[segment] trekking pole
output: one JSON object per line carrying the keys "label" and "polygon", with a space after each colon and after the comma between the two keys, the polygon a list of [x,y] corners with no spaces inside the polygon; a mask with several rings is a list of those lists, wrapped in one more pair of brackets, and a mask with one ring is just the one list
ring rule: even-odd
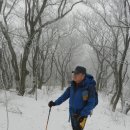
{"label": "trekking pole", "polygon": [[51,107],[50,106],[48,117],[46,126],[46,130],[47,130],[49,119],[51,111]]}

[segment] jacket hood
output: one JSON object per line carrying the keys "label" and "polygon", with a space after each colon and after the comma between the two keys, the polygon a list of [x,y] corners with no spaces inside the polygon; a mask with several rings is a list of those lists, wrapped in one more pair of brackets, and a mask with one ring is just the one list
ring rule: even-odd
{"label": "jacket hood", "polygon": [[85,78],[88,78],[92,80],[95,78],[91,75],[89,74],[86,74]]}
{"label": "jacket hood", "polygon": [[96,85],[96,83],[93,76],[89,74],[86,74],[85,80],[84,84],[85,82],[85,85],[91,86],[92,85]]}

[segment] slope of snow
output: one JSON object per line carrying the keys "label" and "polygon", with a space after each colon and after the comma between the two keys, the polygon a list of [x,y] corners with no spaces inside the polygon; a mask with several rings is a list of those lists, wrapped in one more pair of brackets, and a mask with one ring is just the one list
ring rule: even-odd
{"label": "slope of snow", "polygon": [[[55,100],[58,96],[62,94],[62,91],[58,91],[48,94],[50,95],[43,94],[39,89],[38,94],[38,101],[35,100],[34,97],[29,97],[31,96],[27,95],[23,97],[17,96],[15,93],[11,92],[7,92],[8,97],[8,101],[9,121],[9,130],[45,130],[47,117],[48,115],[48,111],[49,109],[47,105],[49,101],[53,99]],[[86,130],[129,130],[130,128],[130,114],[126,115],[122,114],[118,111],[114,113],[109,110],[107,97],[100,95],[99,100],[99,104],[94,111],[92,117],[89,117],[86,124],[85,129]],[[48,126],[48,130],[71,130],[71,126],[69,122],[68,121],[69,114],[68,113],[68,101],[67,101],[60,106],[52,108],[50,119]],[[5,103],[4,92],[0,91],[0,130],[6,130],[7,124],[6,114]]]}

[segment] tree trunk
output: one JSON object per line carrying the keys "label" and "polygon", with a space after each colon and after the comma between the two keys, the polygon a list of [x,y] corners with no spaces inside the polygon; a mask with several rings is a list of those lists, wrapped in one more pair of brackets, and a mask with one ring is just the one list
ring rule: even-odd
{"label": "tree trunk", "polygon": [[13,69],[15,73],[16,88],[17,89],[19,89],[20,79],[19,72],[19,68],[18,67],[16,54],[13,48],[11,40],[9,35],[6,29],[3,25],[4,24],[0,23],[1,29],[4,36],[7,42],[10,52],[12,57],[11,62]]}
{"label": "tree trunk", "polygon": [[65,77],[63,73],[61,83],[61,90],[63,90],[65,86]]}
{"label": "tree trunk", "polygon": [[33,39],[31,36],[25,46],[24,52],[21,65],[21,82],[19,91],[19,95],[23,96],[25,92],[25,89],[26,77],[29,73],[29,72],[26,67],[27,62],[30,51],[30,47],[32,43],[32,39]]}
{"label": "tree trunk", "polygon": [[122,56],[121,63],[119,69],[119,73],[117,77],[118,77],[118,85],[117,83],[118,87],[117,94],[115,100],[114,99],[112,110],[115,111],[116,107],[122,92],[123,80],[122,74],[124,63],[127,53],[129,47],[129,43],[126,43],[125,49],[123,55]]}

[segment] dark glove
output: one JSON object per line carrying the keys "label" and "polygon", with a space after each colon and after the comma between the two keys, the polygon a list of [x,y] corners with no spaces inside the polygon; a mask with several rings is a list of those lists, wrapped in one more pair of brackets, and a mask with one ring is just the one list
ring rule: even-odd
{"label": "dark glove", "polygon": [[52,101],[51,100],[48,104],[49,107],[55,106],[55,103]]}
{"label": "dark glove", "polygon": [[79,122],[82,122],[83,121],[85,117],[83,116],[77,115],[79,114],[74,114],[73,117],[74,118]]}
{"label": "dark glove", "polygon": [[80,116],[78,120],[80,122],[82,122],[83,121],[85,117],[81,116]]}

